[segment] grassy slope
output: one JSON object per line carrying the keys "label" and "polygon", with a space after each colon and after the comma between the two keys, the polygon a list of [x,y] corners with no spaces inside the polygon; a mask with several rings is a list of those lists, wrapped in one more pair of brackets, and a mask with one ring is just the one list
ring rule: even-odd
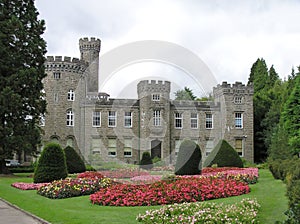
{"label": "grassy slope", "polygon": [[[89,196],[78,197],[67,199],[53,200],[42,197],[36,194],[36,191],[22,191],[9,186],[12,182],[29,182],[33,179],[22,177],[15,178],[4,177],[0,177],[0,197],[54,224],[62,223],[65,224],[70,223],[74,224],[78,223],[136,223],[135,218],[138,213],[142,213],[151,208],[157,208],[160,206],[152,207],[108,207],[93,205],[89,202]],[[212,200],[215,202],[219,202],[230,203],[239,201],[243,198],[250,197],[257,198],[262,207],[259,213],[260,222],[265,224],[277,221],[281,221],[285,219],[284,212],[287,208],[287,199],[285,196],[285,185],[280,181],[274,180],[269,171],[265,170],[260,170],[260,176],[259,183],[251,186],[251,194],[223,199]]]}

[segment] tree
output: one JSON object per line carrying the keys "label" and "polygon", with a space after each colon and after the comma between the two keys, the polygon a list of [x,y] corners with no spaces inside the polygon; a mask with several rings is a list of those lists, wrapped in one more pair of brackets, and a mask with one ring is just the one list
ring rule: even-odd
{"label": "tree", "polygon": [[11,157],[13,153],[19,154],[23,151],[30,153],[34,153],[37,149],[36,145],[40,142],[40,131],[37,125],[40,118],[45,112],[46,108],[46,102],[42,94],[43,87],[42,80],[45,76],[44,66],[46,49],[46,44],[41,36],[45,29],[44,20],[38,20],[38,13],[34,5],[34,0],[2,0],[0,4],[0,67],[0,163],[0,173],[6,172],[4,159]]}
{"label": "tree", "polygon": [[67,146],[64,150],[65,155],[66,157],[66,161],[68,173],[72,174],[75,173],[80,173],[86,171],[85,165],[83,160],[82,159],[74,149],[73,147],[69,146]]}
{"label": "tree", "polygon": [[192,90],[187,87],[183,87],[185,88],[183,90],[179,90],[175,92],[175,99],[178,100],[195,100],[197,97],[194,95]]}
{"label": "tree", "polygon": [[38,161],[38,163],[34,173],[34,183],[42,183],[51,182],[55,180],[58,180],[66,178],[68,174],[67,172],[67,168],[65,155],[63,150],[59,144],[55,143],[49,143],[49,144],[45,146],[44,150],[42,151],[41,156]]}

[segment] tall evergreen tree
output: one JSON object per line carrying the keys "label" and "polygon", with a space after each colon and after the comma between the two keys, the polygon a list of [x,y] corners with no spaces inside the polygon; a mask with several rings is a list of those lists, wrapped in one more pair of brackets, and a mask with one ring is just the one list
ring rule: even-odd
{"label": "tall evergreen tree", "polygon": [[0,173],[5,172],[5,164],[4,159],[10,157],[14,153],[19,153],[24,150],[28,153],[34,152],[40,140],[39,130],[37,124],[40,118],[45,112],[46,106],[46,102],[43,98],[42,90],[43,88],[42,80],[45,76],[44,66],[46,49],[46,44],[41,36],[46,28],[43,20],[38,20],[38,13],[33,0],[0,0],[0,81],[0,169]]}

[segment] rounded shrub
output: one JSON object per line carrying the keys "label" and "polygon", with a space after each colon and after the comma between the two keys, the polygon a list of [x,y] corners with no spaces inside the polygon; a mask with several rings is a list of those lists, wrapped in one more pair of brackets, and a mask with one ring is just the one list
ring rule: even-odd
{"label": "rounded shrub", "polygon": [[37,166],[34,173],[34,183],[39,183],[50,182],[56,180],[63,179],[67,177],[67,169],[65,155],[60,145],[56,143],[48,143],[50,144],[46,145],[40,156]]}
{"label": "rounded shrub", "polygon": [[66,159],[67,169],[69,174],[85,172],[86,170],[86,168],[84,162],[80,156],[78,154],[73,147],[69,146],[67,146],[64,150],[65,155]]}
{"label": "rounded shrub", "polygon": [[213,165],[213,164],[217,164],[218,167],[238,167],[242,168],[243,166],[243,162],[242,160],[236,151],[228,142],[224,140],[220,140],[219,142],[211,152],[208,156],[204,162],[203,166],[205,167],[209,167]]}
{"label": "rounded shrub", "polygon": [[201,162],[202,156],[200,148],[198,144],[191,140],[185,140],[180,144],[177,160],[175,166],[175,174],[178,175],[196,175],[201,174]]}
{"label": "rounded shrub", "polygon": [[141,161],[140,162],[140,167],[144,169],[151,169],[153,168],[153,164],[150,153],[146,151],[147,152],[143,152]]}

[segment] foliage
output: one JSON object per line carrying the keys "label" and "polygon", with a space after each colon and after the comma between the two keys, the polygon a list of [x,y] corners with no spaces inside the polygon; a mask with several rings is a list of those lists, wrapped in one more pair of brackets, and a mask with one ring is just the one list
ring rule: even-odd
{"label": "foliage", "polygon": [[67,177],[67,172],[66,161],[64,153],[60,145],[56,143],[49,143],[49,144],[45,146],[38,161],[38,163],[34,173],[34,183],[50,182],[54,180],[56,180],[63,179]]}
{"label": "foliage", "polygon": [[175,181],[160,181],[149,184],[134,185],[122,184],[116,184],[104,189],[100,189],[97,193],[90,195],[90,199],[93,204],[112,206],[141,206],[158,205],[178,203],[202,201],[217,198],[221,198],[245,194],[250,192],[249,186],[243,182],[236,181],[231,179],[222,179],[210,177],[188,177],[186,178],[180,178]]}
{"label": "foliage", "polygon": [[186,87],[185,86],[183,90],[179,90],[175,92],[175,100],[195,100],[197,98],[193,93],[193,92],[190,88]]}
{"label": "foliage", "polygon": [[86,169],[84,162],[82,159],[74,149],[73,147],[67,146],[64,150],[65,155],[66,157],[66,161],[68,173],[72,174],[75,173],[80,173],[85,171]]}
{"label": "foliage", "polygon": [[49,184],[42,186],[38,189],[37,193],[43,196],[53,199],[60,199],[79,196],[85,195],[89,195],[98,191],[99,189],[108,187],[111,183],[111,179],[107,178],[78,178],[74,179],[68,178],[67,179],[54,181]]}
{"label": "foliage", "polygon": [[243,167],[243,163],[240,157],[236,151],[232,147],[228,142],[224,140],[220,140],[219,142],[208,156],[204,162],[203,167],[209,166],[207,167],[214,165],[212,164],[217,164],[219,168],[220,167]]}
{"label": "foliage", "polygon": [[0,53],[1,57],[0,70],[0,118],[0,173],[6,172],[4,159],[11,158],[13,153],[20,155],[22,151],[26,154],[34,154],[37,150],[37,145],[40,141],[40,131],[37,125],[41,116],[45,113],[46,107],[46,102],[42,94],[43,87],[42,80],[45,76],[44,65],[45,60],[44,55],[46,52],[46,44],[41,36],[46,28],[43,20],[38,20],[38,13],[33,1],[15,0],[7,0],[0,3]]}
{"label": "foliage", "polygon": [[200,148],[198,144],[191,140],[184,140],[180,145],[176,163],[175,168],[175,174],[178,175],[193,175],[200,174],[201,172],[201,161],[202,157]]}
{"label": "foliage", "polygon": [[143,152],[141,161],[140,162],[140,167],[145,169],[149,169],[153,168],[153,164],[150,153],[146,151],[147,152]]}
{"label": "foliage", "polygon": [[258,223],[258,213],[260,206],[256,200],[247,198],[242,200],[243,201],[233,204],[229,204],[205,203],[201,202],[193,203],[188,203],[169,205],[163,207],[159,209],[151,210],[146,211],[146,214],[140,214],[136,217],[138,221],[144,223],[162,223],[166,224],[177,223],[223,223]]}

